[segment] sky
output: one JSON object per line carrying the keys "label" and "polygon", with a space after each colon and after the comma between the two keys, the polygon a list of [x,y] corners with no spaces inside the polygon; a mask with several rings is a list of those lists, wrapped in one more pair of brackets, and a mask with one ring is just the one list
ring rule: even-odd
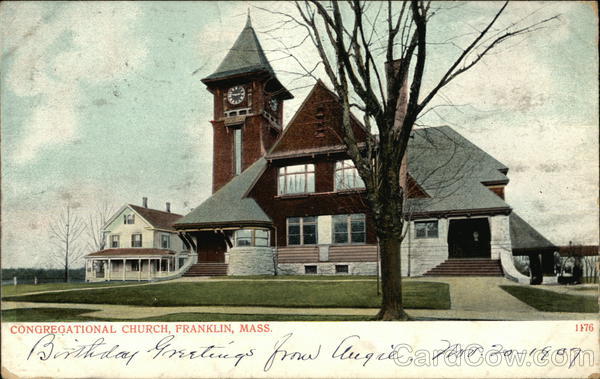
{"label": "sky", "polygon": [[[54,248],[50,243],[49,225],[68,202],[77,214],[86,219],[99,204],[110,204],[115,210],[125,203],[141,204],[142,197],[148,197],[151,208],[163,209],[168,200],[173,212],[186,214],[210,195],[212,162],[212,97],[200,80],[214,71],[244,26],[248,10],[265,51],[280,80],[296,96],[284,107],[288,121],[309,91],[313,80],[290,73],[299,70],[298,62],[280,51],[282,41],[290,45],[300,37],[293,29],[272,27],[282,18],[261,8],[273,9],[272,4],[249,2],[4,2],[0,4],[1,51],[0,84],[2,183],[2,267],[59,267],[50,258]],[[452,103],[453,107],[441,107],[421,118],[422,125],[449,125],[510,168],[505,200],[524,218],[555,244],[581,243],[598,245],[598,96],[597,11],[590,2],[518,2],[510,5],[500,21],[504,25],[526,17],[525,21],[560,15],[549,27],[509,43],[451,84],[433,104]],[[495,2],[476,2],[447,7],[433,18],[429,26],[431,44],[424,88],[429,89],[458,50],[446,44],[449,35],[464,36],[453,41],[460,45],[502,5]],[[318,62],[315,49],[306,42],[293,53],[300,63]],[[278,2],[277,11],[294,12],[291,4]],[[318,68],[316,75],[325,76]]]}

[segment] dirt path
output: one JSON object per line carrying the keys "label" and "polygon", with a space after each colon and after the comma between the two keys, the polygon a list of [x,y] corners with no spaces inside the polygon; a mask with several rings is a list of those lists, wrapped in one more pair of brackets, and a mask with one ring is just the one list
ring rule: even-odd
{"label": "dirt path", "polygon": [[502,277],[433,277],[431,278],[420,278],[420,280],[424,280],[449,283],[450,287],[451,304],[453,310],[462,311],[485,312],[534,312],[539,313],[537,310],[507,293],[498,286],[503,285],[516,285],[516,283]]}

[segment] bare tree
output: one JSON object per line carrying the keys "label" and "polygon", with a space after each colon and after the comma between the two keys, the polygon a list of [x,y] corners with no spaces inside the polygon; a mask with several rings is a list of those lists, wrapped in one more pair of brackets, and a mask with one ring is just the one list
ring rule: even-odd
{"label": "bare tree", "polygon": [[85,224],[82,218],[75,214],[70,203],[68,201],[64,210],[50,222],[50,233],[52,241],[56,249],[54,253],[53,258],[64,267],[64,281],[69,282],[69,270],[73,263],[79,260],[83,256],[84,252],[79,243],[79,239],[86,228]]}
{"label": "bare tree", "polygon": [[86,233],[88,237],[88,250],[93,252],[103,250],[106,248],[106,239],[105,232],[103,228],[115,211],[115,207],[105,201],[98,205],[96,207],[88,216]]}
{"label": "bare tree", "polygon": [[[408,320],[402,304],[400,247],[405,234],[406,214],[405,204],[406,184],[404,167],[408,143],[413,128],[423,114],[435,107],[427,107],[444,87],[479,63],[487,55],[513,38],[526,35],[543,27],[557,16],[531,22],[529,16],[501,27],[498,22],[509,2],[503,3],[483,27],[448,43],[459,49],[458,57],[449,62],[446,69],[439,78],[425,78],[425,65],[428,58],[428,49],[437,46],[428,40],[428,26],[433,15],[441,9],[434,9],[431,2],[415,0],[403,2],[372,2],[356,0],[323,2],[315,0],[294,3],[299,16],[270,10],[284,19],[281,26],[298,25],[306,31],[307,37],[317,49],[324,70],[341,102],[343,110],[343,139],[348,152],[365,184],[368,205],[372,212],[380,247],[382,286],[382,306],[377,318],[384,320]],[[352,128],[350,112],[353,107],[362,113],[368,133],[366,141],[357,141]],[[434,84],[427,93],[421,91],[424,79]],[[308,69],[301,65],[307,75],[312,76],[316,68]]]}

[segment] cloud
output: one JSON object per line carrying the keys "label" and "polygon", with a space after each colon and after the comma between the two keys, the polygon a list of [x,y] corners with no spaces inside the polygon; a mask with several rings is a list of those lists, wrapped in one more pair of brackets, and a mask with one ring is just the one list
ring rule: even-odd
{"label": "cloud", "polygon": [[77,108],[86,102],[82,89],[122,79],[141,66],[147,53],[144,42],[132,30],[141,13],[135,3],[75,3],[63,4],[23,3],[10,3],[3,8],[3,19],[9,26],[5,31],[15,27],[15,32],[5,36],[4,57],[11,59],[6,78],[8,87],[18,97],[39,97],[39,103],[31,111],[23,124],[22,137],[17,146],[13,161],[17,164],[25,164],[35,160],[44,149],[76,141],[80,122]]}

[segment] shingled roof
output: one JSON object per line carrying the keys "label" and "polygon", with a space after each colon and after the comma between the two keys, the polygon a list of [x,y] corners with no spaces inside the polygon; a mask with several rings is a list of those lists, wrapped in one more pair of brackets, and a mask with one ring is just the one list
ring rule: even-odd
{"label": "shingled roof", "polygon": [[216,80],[228,77],[233,75],[253,72],[264,71],[268,72],[274,75],[274,71],[268,61],[252,26],[250,16],[248,15],[247,21],[243,30],[215,72],[203,79],[203,82]]}
{"label": "shingled roof", "polygon": [[173,223],[182,217],[182,215],[158,210],[143,207],[130,204],[127,205],[150,223],[152,227],[160,229],[173,230]]}
{"label": "shingled roof", "polygon": [[532,251],[542,252],[547,250],[550,251],[558,250],[559,249],[534,228],[513,211],[509,217],[511,242],[513,253]]}
{"label": "shingled roof", "polygon": [[213,228],[232,226],[257,225],[269,225],[273,222],[265,213],[255,200],[246,196],[256,181],[262,174],[266,168],[267,162],[264,158],[261,158],[225,185],[187,215],[178,221],[174,226],[176,229],[197,228],[208,227]]}
{"label": "shingled roof", "polygon": [[487,188],[481,183],[492,184],[508,184],[508,179],[505,174],[508,168],[448,126],[415,129],[408,146],[408,170],[410,175],[427,194],[428,198],[409,199],[408,210],[412,215],[438,213],[472,213],[494,211],[506,213],[510,212],[510,207],[505,201]]}

